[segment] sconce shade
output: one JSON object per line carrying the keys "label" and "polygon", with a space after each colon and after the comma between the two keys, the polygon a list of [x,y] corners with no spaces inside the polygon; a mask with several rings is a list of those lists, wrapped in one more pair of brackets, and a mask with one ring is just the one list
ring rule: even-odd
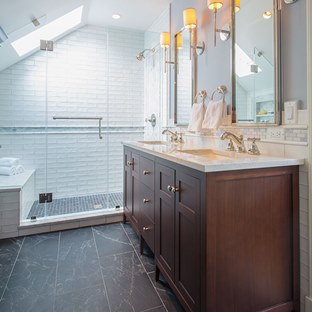
{"label": "sconce shade", "polygon": [[168,32],[162,32],[160,36],[160,44],[162,48],[169,48],[170,46],[170,33]]}
{"label": "sconce shade", "polygon": [[237,13],[240,9],[240,0],[235,0],[235,13]]}
{"label": "sconce shade", "polygon": [[189,29],[196,28],[196,10],[193,8],[188,8],[183,11],[183,19],[185,28]]}
{"label": "sconce shade", "polygon": [[223,5],[223,0],[207,0],[208,8],[211,10],[216,10],[220,9]]}
{"label": "sconce shade", "polygon": [[182,49],[183,47],[183,39],[182,32],[181,32],[177,34],[176,41],[177,49]]}

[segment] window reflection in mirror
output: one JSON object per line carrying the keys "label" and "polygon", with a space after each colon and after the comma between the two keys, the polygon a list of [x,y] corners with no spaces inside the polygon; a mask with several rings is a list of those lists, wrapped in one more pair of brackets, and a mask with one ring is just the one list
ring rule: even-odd
{"label": "window reflection in mirror", "polygon": [[273,124],[276,123],[277,118],[276,114],[277,100],[275,84],[276,60],[277,51],[275,49],[276,44],[274,42],[277,32],[274,7],[275,0],[241,0],[240,10],[235,15],[235,42],[233,42],[233,47],[235,55],[235,64],[234,68],[235,82],[235,92],[236,122],[241,123]]}

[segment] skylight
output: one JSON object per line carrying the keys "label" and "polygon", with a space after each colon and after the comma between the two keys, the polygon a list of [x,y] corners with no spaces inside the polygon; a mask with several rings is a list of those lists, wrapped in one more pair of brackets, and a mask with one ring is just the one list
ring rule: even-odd
{"label": "skylight", "polygon": [[51,22],[44,26],[38,29],[11,43],[11,44],[19,56],[22,56],[40,46],[40,40],[51,40],[55,38],[73,28],[81,23],[83,6],[81,6],[76,9]]}
{"label": "skylight", "polygon": [[[235,72],[240,78],[254,74],[256,72],[251,70],[252,69],[252,65],[255,65],[255,62],[241,49],[239,45],[235,44]],[[262,71],[260,67],[257,67],[257,72],[261,72]]]}

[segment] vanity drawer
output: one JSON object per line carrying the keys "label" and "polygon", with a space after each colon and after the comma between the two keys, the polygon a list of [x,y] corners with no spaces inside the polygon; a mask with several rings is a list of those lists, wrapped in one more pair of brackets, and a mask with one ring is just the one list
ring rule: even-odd
{"label": "vanity drawer", "polygon": [[142,183],[141,184],[141,210],[142,214],[145,214],[153,223],[154,221],[154,191]]}
{"label": "vanity drawer", "polygon": [[142,156],[141,155],[140,162],[140,179],[142,183],[143,183],[152,189],[154,189],[154,161],[149,159]]}
{"label": "vanity drawer", "polygon": [[144,240],[149,247],[152,251],[154,254],[155,242],[155,227],[153,222],[143,213],[141,217],[141,234]]}

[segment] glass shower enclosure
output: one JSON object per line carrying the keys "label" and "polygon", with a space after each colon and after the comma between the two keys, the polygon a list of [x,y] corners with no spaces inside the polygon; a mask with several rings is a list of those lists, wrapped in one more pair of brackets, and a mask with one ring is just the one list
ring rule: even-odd
{"label": "glass shower enclosure", "polygon": [[[0,156],[19,158],[32,182],[28,184],[20,215],[21,224],[39,223],[122,212],[122,140],[141,140],[144,134],[143,119],[144,67],[137,64],[135,57],[137,51],[143,43],[143,36],[134,41],[130,33],[114,30],[108,31],[104,28],[87,25],[58,40],[53,43],[53,51],[41,50],[0,72],[0,113],[1,143]],[[117,49],[119,42],[126,42],[128,49]],[[8,94],[4,94],[3,88],[4,82],[8,82]]]}

